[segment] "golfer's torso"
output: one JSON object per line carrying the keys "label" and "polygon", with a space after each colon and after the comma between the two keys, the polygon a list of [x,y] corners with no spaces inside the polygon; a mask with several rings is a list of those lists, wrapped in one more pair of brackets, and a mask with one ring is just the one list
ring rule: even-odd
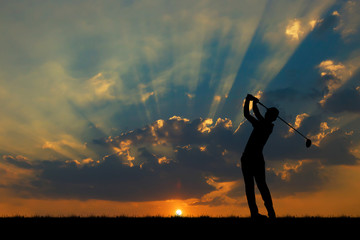
{"label": "golfer's torso", "polygon": [[244,154],[249,155],[256,155],[254,156],[261,155],[262,157],[262,152],[265,145],[273,129],[273,124],[266,123],[262,122],[257,122],[256,124],[252,124],[254,128],[250,136],[244,151]]}

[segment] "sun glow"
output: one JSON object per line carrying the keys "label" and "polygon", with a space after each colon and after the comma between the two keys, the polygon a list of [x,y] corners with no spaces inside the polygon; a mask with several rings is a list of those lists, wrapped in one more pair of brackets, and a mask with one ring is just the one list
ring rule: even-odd
{"label": "sun glow", "polygon": [[176,211],[176,216],[182,216],[183,212],[182,214],[182,210],[178,209]]}

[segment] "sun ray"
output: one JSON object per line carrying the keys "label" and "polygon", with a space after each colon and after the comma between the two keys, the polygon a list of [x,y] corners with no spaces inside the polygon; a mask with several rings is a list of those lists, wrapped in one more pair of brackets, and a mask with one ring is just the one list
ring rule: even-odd
{"label": "sun ray", "polygon": [[265,9],[266,2],[261,2],[257,4],[257,8],[253,10],[251,16],[246,15],[246,22],[244,19],[240,18],[235,21],[231,34],[230,40],[224,42],[219,45],[229,44],[231,54],[229,54],[225,60],[224,68],[220,75],[218,86],[215,92],[208,116],[210,118],[214,118],[217,111],[225,102],[234,83],[236,76],[238,70],[242,64],[247,51],[252,41],[256,31],[259,25],[260,21]]}
{"label": "sun ray", "polygon": [[[255,70],[252,83],[247,86],[247,91],[254,94],[259,91],[264,92],[269,84],[283,68],[287,62],[307,36],[313,29],[311,21],[321,18],[322,14],[328,10],[333,5],[334,1],[331,0],[318,3],[314,3],[310,6],[307,6],[307,3],[299,3],[289,6],[287,11],[289,15],[282,15],[278,18],[277,8],[274,6],[267,11],[260,22],[258,33],[259,34],[258,39],[260,39],[268,44],[268,53],[258,65]],[[239,112],[236,117],[234,123],[240,123],[244,118],[242,112]],[[311,9],[305,13],[304,14],[304,9]],[[282,4],[284,3],[278,2],[276,4]],[[288,16],[294,16],[291,18]]]}

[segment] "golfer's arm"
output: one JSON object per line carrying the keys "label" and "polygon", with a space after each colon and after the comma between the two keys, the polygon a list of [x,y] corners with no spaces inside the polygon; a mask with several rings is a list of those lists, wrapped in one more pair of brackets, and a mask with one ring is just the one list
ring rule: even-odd
{"label": "golfer's arm", "polygon": [[257,119],[261,121],[265,119],[264,118],[261,114],[258,108],[257,103],[253,102],[253,110],[255,115]]}
{"label": "golfer's arm", "polygon": [[256,119],[252,116],[250,115],[249,108],[249,100],[246,98],[244,106],[244,117],[252,123],[255,123],[256,121]]}

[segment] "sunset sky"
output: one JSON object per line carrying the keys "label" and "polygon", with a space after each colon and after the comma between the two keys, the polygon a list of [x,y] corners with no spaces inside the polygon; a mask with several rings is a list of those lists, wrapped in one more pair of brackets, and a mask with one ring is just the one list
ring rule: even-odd
{"label": "sunset sky", "polygon": [[[306,148],[304,139],[278,120],[264,151],[267,179],[277,215],[360,216],[360,1],[356,0],[272,0],[180,0],[56,1],[19,0],[0,2],[0,216],[24,215],[85,216],[91,215],[172,216],[180,208],[185,216],[249,216],[240,164],[240,157],[253,127],[243,116],[243,101],[247,93],[255,94],[265,105],[278,107],[281,116],[312,140],[312,148]],[[256,194],[261,213],[266,213],[261,198]]]}

